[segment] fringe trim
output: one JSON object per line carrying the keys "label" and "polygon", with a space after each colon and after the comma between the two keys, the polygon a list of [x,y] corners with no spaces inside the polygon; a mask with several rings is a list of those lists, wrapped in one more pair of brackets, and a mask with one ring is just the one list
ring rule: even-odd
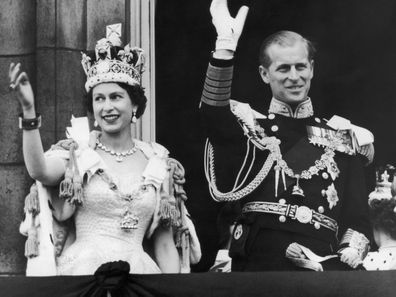
{"label": "fringe trim", "polygon": [[174,197],[170,196],[165,196],[161,198],[159,212],[160,210],[160,216],[163,224],[167,226],[172,225],[170,226],[174,226],[176,225],[177,217],[178,212],[176,208],[176,201]]}
{"label": "fringe trim", "polygon": [[78,147],[77,143],[73,142],[69,142],[69,160],[66,167],[65,175],[64,179],[60,184],[59,197],[66,200],[71,204],[80,205],[83,203],[83,181],[78,169],[75,153],[75,151]]}
{"label": "fringe trim", "polygon": [[39,247],[38,249],[39,244],[38,237],[38,233],[36,228],[32,226],[29,230],[28,233],[28,239],[26,240],[25,247],[25,257],[30,258],[31,258],[35,257],[39,255]]}
{"label": "fringe trim", "polygon": [[29,194],[27,195],[25,199],[24,210],[25,213],[31,213],[33,216],[34,217],[38,214],[40,213],[40,205],[39,203],[37,186],[35,183],[31,186]]}
{"label": "fringe trim", "polygon": [[73,172],[72,168],[68,167],[67,167],[65,172],[65,176],[63,181],[61,181],[60,186],[59,197],[63,199],[68,200],[72,198],[74,193],[73,182]]}

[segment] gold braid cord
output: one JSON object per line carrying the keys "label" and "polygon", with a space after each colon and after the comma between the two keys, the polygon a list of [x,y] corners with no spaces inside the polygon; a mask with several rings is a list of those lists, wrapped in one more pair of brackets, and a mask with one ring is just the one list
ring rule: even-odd
{"label": "gold braid cord", "polygon": [[[216,185],[215,167],[214,160],[214,150],[212,145],[207,140],[205,151],[205,174],[209,184],[209,188],[212,198],[216,201],[236,201],[246,196],[256,189],[267,176],[273,165],[276,159],[276,151],[277,143],[279,149],[279,141],[274,137],[268,137],[268,142],[264,144],[266,149],[270,151],[268,156],[261,169],[255,178],[245,187],[239,190],[240,186],[235,186],[234,189],[228,192],[223,192],[219,191]],[[247,176],[246,175],[244,179],[245,181]],[[253,158],[252,163],[255,162]],[[247,154],[247,156],[249,152],[249,148]],[[241,172],[243,168],[241,168]]]}
{"label": "gold braid cord", "polygon": [[[215,201],[236,201],[246,196],[259,186],[266,177],[275,162],[275,170],[281,170],[292,178],[310,179],[314,175],[318,175],[319,171],[326,169],[334,174],[334,179],[339,175],[339,170],[333,158],[335,155],[335,151],[341,140],[338,134],[329,141],[329,146],[326,147],[320,159],[315,161],[314,165],[310,166],[307,170],[303,170],[300,174],[296,174],[287,164],[283,159],[279,146],[280,140],[275,137],[267,137],[269,136],[260,137],[248,125],[243,125],[248,136],[248,140],[254,144],[254,150],[257,146],[258,149],[270,152],[260,171],[250,183],[241,189],[241,188],[249,173],[254,160],[254,155],[248,172],[245,176],[242,183],[238,186],[235,184],[233,189],[228,192],[223,192],[219,191],[216,185],[215,167],[214,160],[214,151],[213,147],[207,139],[205,150],[205,156],[204,163],[205,173],[209,186],[210,194]],[[246,161],[249,152],[249,145],[245,158]],[[245,166],[244,162],[240,171],[241,173]],[[239,174],[235,182],[237,183],[239,179]]]}

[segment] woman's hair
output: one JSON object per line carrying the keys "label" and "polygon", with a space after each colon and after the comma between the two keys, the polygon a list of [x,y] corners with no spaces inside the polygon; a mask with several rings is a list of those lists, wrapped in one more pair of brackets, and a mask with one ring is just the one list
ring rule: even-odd
{"label": "woman's hair", "polygon": [[372,224],[375,229],[379,229],[384,231],[391,237],[396,240],[396,197],[389,199],[374,199],[370,204],[370,217]]}
{"label": "woman's hair", "polygon": [[[118,85],[125,90],[126,90],[131,100],[132,104],[137,105],[136,118],[140,118],[143,114],[145,110],[147,101],[147,99],[144,92],[144,88],[138,85],[133,86],[123,83],[117,82]],[[87,110],[91,113],[93,113],[93,89],[89,89],[91,90],[86,94],[84,102],[85,105]]]}

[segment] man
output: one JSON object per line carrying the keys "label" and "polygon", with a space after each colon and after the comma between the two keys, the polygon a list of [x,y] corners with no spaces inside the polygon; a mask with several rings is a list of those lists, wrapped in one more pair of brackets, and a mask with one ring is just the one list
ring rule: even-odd
{"label": "man", "polygon": [[218,35],[215,50],[208,69],[201,101],[201,111],[207,127],[208,139],[206,153],[206,173],[212,197],[218,201],[237,201],[241,203],[242,213],[234,228],[230,251],[233,271],[288,270],[342,270],[357,268],[368,249],[369,219],[362,161],[372,161],[373,151],[369,131],[352,125],[345,119],[336,116],[328,122],[313,116],[312,102],[308,95],[314,68],[314,49],[311,42],[294,32],[282,31],[274,34],[264,40],[261,47],[259,72],[264,82],[270,86],[273,95],[267,116],[253,111],[249,105],[229,100],[233,71],[233,58],[249,7],[242,6],[235,18],[230,17],[226,0],[213,0],[210,11]]}

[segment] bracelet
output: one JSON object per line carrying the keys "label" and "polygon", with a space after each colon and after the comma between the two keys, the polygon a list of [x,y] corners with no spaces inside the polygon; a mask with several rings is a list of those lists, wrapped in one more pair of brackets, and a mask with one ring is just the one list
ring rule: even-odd
{"label": "bracelet", "polygon": [[37,129],[41,127],[41,115],[38,113],[36,113],[36,118],[30,119],[25,119],[24,120],[23,115],[22,112],[19,116],[19,128],[25,130],[32,130]]}

